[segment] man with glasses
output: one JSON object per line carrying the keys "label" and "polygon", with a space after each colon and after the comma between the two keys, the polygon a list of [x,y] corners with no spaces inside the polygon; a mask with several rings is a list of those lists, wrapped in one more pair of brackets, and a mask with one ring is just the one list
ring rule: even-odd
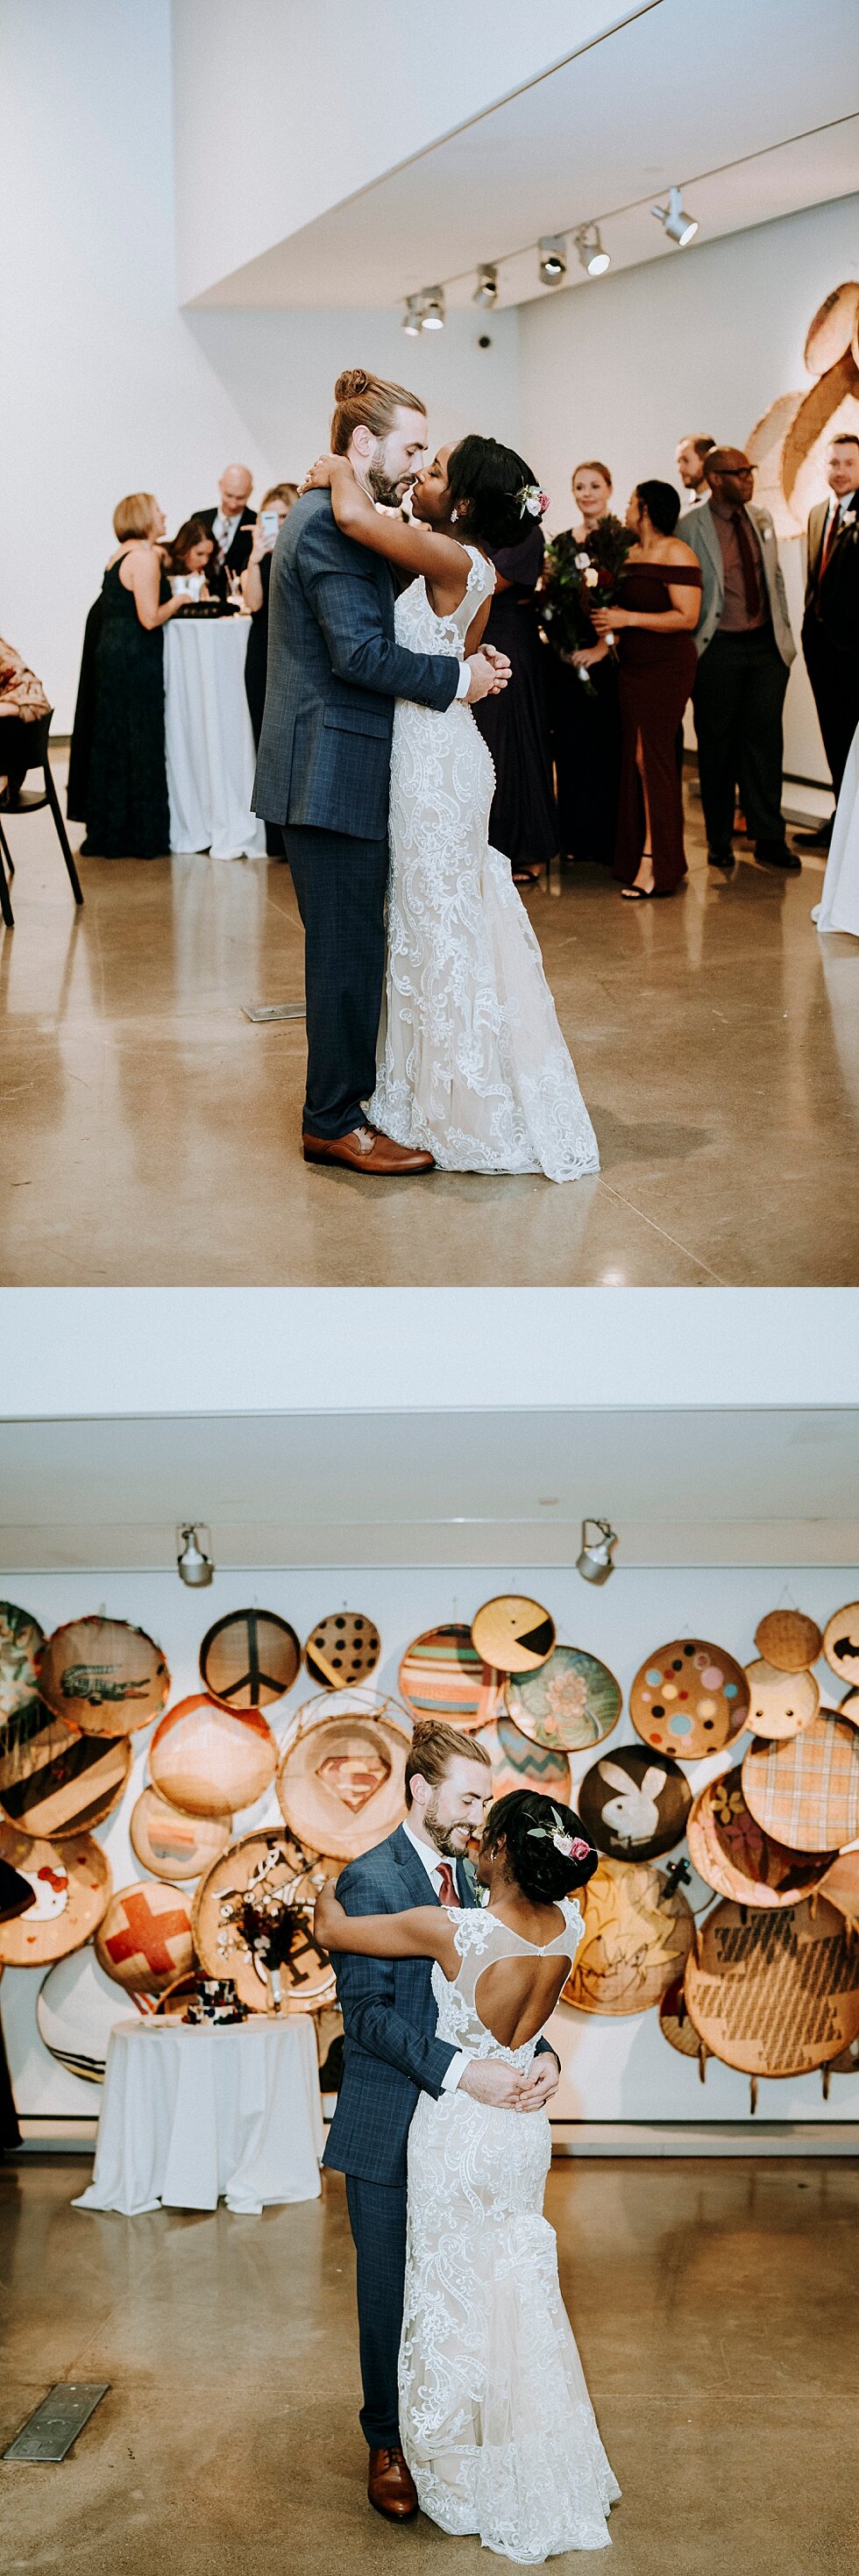
{"label": "man with glasses", "polygon": [[739,448],[717,447],[703,461],[710,499],[681,518],[676,532],[695,550],[702,568],[702,607],[695,638],[699,660],[693,697],[702,802],[707,833],[709,864],[728,873],[734,865],[732,836],[736,783],[758,861],[777,870],[797,872],[802,862],[787,845],[782,818],[783,750],[782,712],[789,667],[796,653],[771,514],[752,505],[754,467]]}

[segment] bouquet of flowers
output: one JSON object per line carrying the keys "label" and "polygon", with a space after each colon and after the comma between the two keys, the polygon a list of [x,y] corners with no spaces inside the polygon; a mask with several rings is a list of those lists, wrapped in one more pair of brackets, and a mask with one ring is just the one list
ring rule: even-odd
{"label": "bouquet of flowers", "polygon": [[[580,544],[571,531],[565,531],[547,544],[543,586],[540,598],[540,618],[549,643],[563,656],[593,647],[594,633],[590,613],[594,607],[611,607],[619,600],[622,575],[635,537],[620,520],[609,513]],[[591,695],[595,693],[586,669],[580,668],[578,676]],[[613,650],[613,637],[606,639]]]}

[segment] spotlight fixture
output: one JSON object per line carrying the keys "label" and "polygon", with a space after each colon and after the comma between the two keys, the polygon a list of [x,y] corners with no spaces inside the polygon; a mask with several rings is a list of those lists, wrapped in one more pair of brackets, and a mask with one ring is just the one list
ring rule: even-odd
{"label": "spotlight fixture", "polygon": [[[595,1585],[603,1585],[614,1570],[611,1550],[617,1543],[617,1536],[606,1521],[587,1519],[582,1523],[582,1549],[577,1561],[576,1569],[585,1580]],[[590,1539],[588,1533],[595,1530],[599,1535],[596,1540]]]}
{"label": "spotlight fixture", "polygon": [[566,273],[567,262],[565,237],[560,235],[541,238],[539,245],[539,273],[542,284],[553,286],[562,281]]}
{"label": "spotlight fixture", "polygon": [[420,325],[422,330],[441,330],[445,323],[445,303],[443,286],[435,286],[424,290],[421,298]]}
{"label": "spotlight fixture", "polygon": [[[211,1532],[206,1524],[177,1526],[176,1536],[178,1545],[177,1565],[180,1578],[189,1587],[204,1588],[211,1584],[215,1569],[212,1548]],[[208,1540],[208,1548],[203,1542]]]}
{"label": "spotlight fixture", "polygon": [[599,228],[596,224],[580,228],[576,235],[576,244],[580,264],[591,277],[598,276],[607,271],[611,263],[610,255],[602,245]]}
{"label": "spotlight fixture", "polygon": [[682,190],[673,186],[669,191],[669,203],[667,207],[653,206],[652,213],[663,225],[667,237],[680,247],[686,246],[693,240],[699,228],[698,219],[691,216],[682,204]]}
{"label": "spotlight fixture", "polygon": [[475,305],[484,309],[491,309],[496,303],[498,294],[497,267],[495,263],[484,262],[479,268],[477,285],[472,300]]}
{"label": "spotlight fixture", "polygon": [[420,298],[411,294],[406,300],[405,310],[402,321],[402,328],[405,333],[412,336],[417,336],[421,329],[421,317],[419,309]]}

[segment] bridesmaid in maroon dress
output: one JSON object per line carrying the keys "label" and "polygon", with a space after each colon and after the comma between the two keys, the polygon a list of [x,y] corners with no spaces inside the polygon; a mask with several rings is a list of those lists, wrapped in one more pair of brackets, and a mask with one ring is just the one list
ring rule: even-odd
{"label": "bridesmaid in maroon dress", "polygon": [[682,784],[677,761],[677,733],[696,673],[697,655],[693,637],[701,605],[701,568],[693,549],[673,534],[682,505],[673,486],[650,479],[635,487],[625,518],[637,539],[624,568],[622,605],[593,612],[593,623],[600,636],[617,635],[622,743],[620,798],[614,872],[628,901],[675,893],[686,871],[683,831]]}

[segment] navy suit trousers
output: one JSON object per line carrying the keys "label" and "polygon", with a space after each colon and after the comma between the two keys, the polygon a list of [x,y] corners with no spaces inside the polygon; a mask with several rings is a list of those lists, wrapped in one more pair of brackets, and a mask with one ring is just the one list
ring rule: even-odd
{"label": "navy suit trousers", "polygon": [[398,2360],[402,2326],[406,2244],[406,2183],[385,2185],[346,2174],[346,2189],[348,2212],[357,2255],[357,2288],[361,2370],[364,2400],[359,2419],[369,2448],[398,2446]]}
{"label": "navy suit trousers", "polygon": [[308,1063],[303,1127],[311,1134],[328,1140],[344,1136],[364,1121],[362,1102],[372,1096],[376,1079],[376,1049],[385,971],[385,900],[389,861],[387,837],[373,841],[290,824],[283,826],[283,839],[305,933],[305,978]]}

